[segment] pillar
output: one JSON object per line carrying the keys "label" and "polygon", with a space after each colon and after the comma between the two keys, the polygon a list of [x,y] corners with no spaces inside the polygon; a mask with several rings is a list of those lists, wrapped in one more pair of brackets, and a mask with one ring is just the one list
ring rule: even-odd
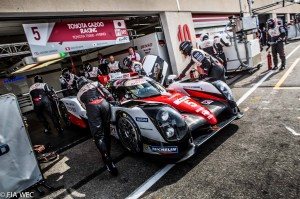
{"label": "pillar", "polygon": [[183,25],[187,24],[189,28],[191,37],[194,47],[195,47],[196,41],[195,31],[191,12],[164,12],[160,14],[160,15],[164,33],[166,41],[168,51],[170,59],[170,63],[172,68],[173,73],[177,75],[181,73],[190,60],[189,58],[186,58],[180,53],[179,48],[180,42],[178,38],[178,34],[179,26],[183,27]]}

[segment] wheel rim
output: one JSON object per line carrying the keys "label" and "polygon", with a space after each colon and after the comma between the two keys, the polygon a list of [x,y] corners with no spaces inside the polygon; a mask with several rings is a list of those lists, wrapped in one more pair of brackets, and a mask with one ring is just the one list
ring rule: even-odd
{"label": "wheel rim", "polygon": [[67,126],[70,126],[71,125],[71,121],[69,115],[69,114],[65,105],[63,104],[60,105],[61,113],[62,117]]}
{"label": "wheel rim", "polygon": [[121,141],[125,148],[126,148],[130,151],[135,152],[135,153],[140,151],[139,147],[139,143],[138,134],[137,130],[132,122],[127,119],[128,118],[121,117],[118,121],[118,130],[120,138]]}

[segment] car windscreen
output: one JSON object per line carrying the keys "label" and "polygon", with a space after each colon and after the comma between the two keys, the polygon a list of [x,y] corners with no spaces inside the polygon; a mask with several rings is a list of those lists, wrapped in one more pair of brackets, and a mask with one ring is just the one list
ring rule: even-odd
{"label": "car windscreen", "polygon": [[136,97],[139,98],[145,98],[157,96],[161,95],[162,92],[165,92],[165,89],[161,86],[154,82],[145,80],[147,81],[143,81],[136,84],[131,84],[126,87],[128,91]]}

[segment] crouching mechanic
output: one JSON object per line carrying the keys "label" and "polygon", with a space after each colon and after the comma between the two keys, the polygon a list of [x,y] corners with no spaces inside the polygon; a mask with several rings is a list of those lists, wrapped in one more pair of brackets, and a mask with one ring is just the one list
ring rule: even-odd
{"label": "crouching mechanic", "polygon": [[[273,70],[277,70],[278,68],[278,58],[277,54],[279,54],[281,61],[281,66],[280,70],[285,70],[286,60],[284,49],[284,44],[283,44],[286,34],[285,30],[283,26],[275,25],[275,23],[274,19],[269,19],[267,22],[269,28],[268,32],[269,36],[269,42],[271,42],[273,43],[272,48],[272,53],[274,66]],[[268,42],[268,46],[270,46],[270,45]]]}
{"label": "crouching mechanic", "polygon": [[32,98],[33,103],[34,107],[34,110],[39,121],[43,123],[44,127],[45,128],[44,133],[48,133],[50,131],[50,127],[48,122],[44,114],[44,111],[48,114],[58,132],[59,133],[63,133],[63,129],[61,128],[59,120],[52,108],[52,104],[51,100],[55,94],[54,91],[51,90],[46,83],[43,83],[43,78],[40,76],[35,76],[34,79],[34,84],[30,87],[29,92]]}
{"label": "crouching mechanic", "polygon": [[110,120],[111,114],[110,105],[107,101],[112,101],[113,99],[112,95],[107,91],[101,83],[97,82],[93,82],[89,80],[84,77],[80,77],[77,81],[77,85],[79,90],[77,97],[79,101],[83,106],[86,110],[90,129],[95,141],[95,143],[102,156],[103,161],[107,168],[110,173],[115,176],[118,175],[118,171],[111,159],[110,152],[111,145],[110,136]]}
{"label": "crouching mechanic", "polygon": [[76,95],[77,89],[76,81],[78,78],[75,74],[71,73],[69,69],[67,68],[66,68],[62,70],[62,74],[59,79],[59,80],[61,84],[61,89],[66,90],[62,92],[64,97],[70,96],[72,96]]}
{"label": "crouching mechanic", "polygon": [[183,55],[191,57],[191,61],[190,62],[185,68],[180,75],[176,80],[179,80],[183,78],[186,74],[188,70],[190,70],[195,64],[197,67],[198,71],[200,74],[200,79],[202,79],[206,77],[212,77],[218,80],[221,80],[225,82],[225,71],[223,65],[215,59],[206,53],[202,50],[198,49],[193,49],[192,43],[189,41],[185,41],[180,44],[179,49]]}

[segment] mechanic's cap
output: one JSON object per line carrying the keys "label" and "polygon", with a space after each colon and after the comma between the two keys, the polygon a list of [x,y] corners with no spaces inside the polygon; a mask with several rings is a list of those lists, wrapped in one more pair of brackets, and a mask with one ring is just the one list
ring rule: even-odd
{"label": "mechanic's cap", "polygon": [[132,62],[130,58],[129,57],[125,57],[123,60],[123,65],[127,67],[131,66],[132,64]]}
{"label": "mechanic's cap", "polygon": [[43,83],[43,79],[42,76],[37,75],[37,76],[34,77],[34,82],[37,83]]}

